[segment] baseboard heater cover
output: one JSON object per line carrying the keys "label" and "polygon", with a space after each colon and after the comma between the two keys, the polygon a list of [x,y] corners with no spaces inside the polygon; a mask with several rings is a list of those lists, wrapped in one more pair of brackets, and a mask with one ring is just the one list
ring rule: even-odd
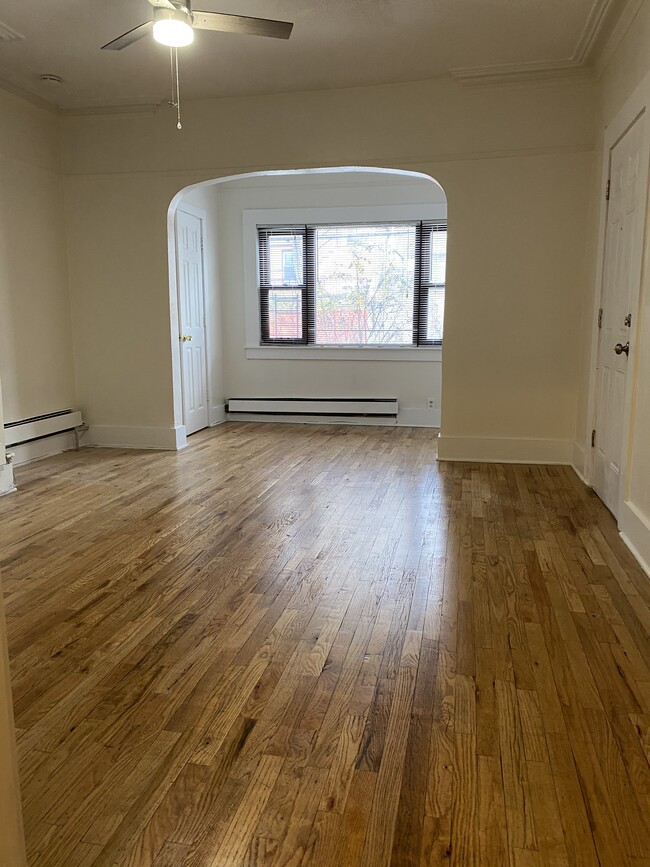
{"label": "baseboard heater cover", "polygon": [[398,402],[396,398],[230,398],[227,404],[228,415],[240,413],[251,414],[334,417],[364,417],[397,418]]}
{"label": "baseboard heater cover", "polygon": [[74,432],[77,436],[79,431],[85,429],[81,412],[70,409],[43,415],[4,424],[5,447],[14,447],[55,435],[67,432]]}

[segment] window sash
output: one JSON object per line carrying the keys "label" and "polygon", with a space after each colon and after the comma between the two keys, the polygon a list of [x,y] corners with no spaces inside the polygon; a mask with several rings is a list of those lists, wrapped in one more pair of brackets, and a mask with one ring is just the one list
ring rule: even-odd
{"label": "window sash", "polygon": [[418,238],[415,269],[416,289],[414,296],[413,329],[413,344],[417,346],[439,346],[443,343],[441,338],[434,338],[428,334],[429,304],[429,290],[445,290],[445,283],[435,283],[430,281],[432,256],[432,235],[437,232],[447,232],[446,221],[423,221],[418,228]]}
{"label": "window sash", "polygon": [[[308,332],[308,298],[306,256],[306,226],[275,226],[264,228],[258,227],[258,263],[259,273],[261,345],[306,345]],[[298,284],[294,283],[278,283],[272,281],[270,242],[273,237],[290,235],[302,238],[303,259],[302,264],[302,282]],[[279,292],[294,293],[299,292],[301,299],[301,334],[297,337],[272,337],[270,333],[271,319],[270,294]]]}
{"label": "window sash", "polygon": [[[427,333],[429,310],[429,291],[445,291],[445,283],[430,282],[432,235],[437,231],[447,231],[446,221],[398,221],[392,223],[384,221],[376,223],[325,224],[293,226],[258,226],[258,265],[261,337],[261,345],[319,345],[316,341],[316,290],[315,281],[316,233],[318,229],[330,226],[363,226],[414,225],[416,230],[412,342],[406,346],[440,346],[443,339],[430,337]],[[302,238],[303,262],[303,281],[300,285],[271,282],[270,238],[290,234]],[[299,337],[270,337],[271,312],[270,307],[270,294],[285,291],[301,294],[301,333]],[[362,344],[374,348],[390,348],[391,344]],[[349,347],[354,344],[327,344],[328,348]]]}

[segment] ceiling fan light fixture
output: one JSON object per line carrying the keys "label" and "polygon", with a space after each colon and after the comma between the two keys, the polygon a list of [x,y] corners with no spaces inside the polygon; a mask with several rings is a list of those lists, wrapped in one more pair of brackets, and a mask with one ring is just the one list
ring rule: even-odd
{"label": "ceiling fan light fixture", "polygon": [[153,36],[158,43],[170,47],[184,47],[191,44],[194,38],[194,33],[188,13],[182,9],[171,9],[156,7],[154,13]]}

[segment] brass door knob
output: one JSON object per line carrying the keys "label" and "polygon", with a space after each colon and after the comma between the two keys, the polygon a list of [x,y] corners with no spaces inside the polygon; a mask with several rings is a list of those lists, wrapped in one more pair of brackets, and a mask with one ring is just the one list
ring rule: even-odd
{"label": "brass door knob", "polygon": [[185,334],[181,336],[181,341],[184,342],[191,342],[193,338],[192,339],[192,335],[185,335]]}
{"label": "brass door knob", "polygon": [[618,343],[615,345],[614,350],[617,355],[620,355],[624,353],[629,357],[629,351],[630,347],[629,340],[625,345]]}

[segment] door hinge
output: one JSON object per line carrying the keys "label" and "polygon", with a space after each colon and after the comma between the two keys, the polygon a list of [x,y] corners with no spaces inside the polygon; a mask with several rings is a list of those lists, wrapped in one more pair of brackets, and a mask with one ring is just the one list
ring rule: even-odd
{"label": "door hinge", "polygon": [[591,447],[593,448],[595,447],[596,439],[596,430],[594,429],[592,430],[591,439]]}
{"label": "door hinge", "polygon": [[606,185],[605,197],[608,202],[610,198],[610,190],[611,182],[608,178]]}
{"label": "door hinge", "polygon": [[598,314],[598,328],[601,329],[602,327],[603,312],[603,308],[600,308]]}

